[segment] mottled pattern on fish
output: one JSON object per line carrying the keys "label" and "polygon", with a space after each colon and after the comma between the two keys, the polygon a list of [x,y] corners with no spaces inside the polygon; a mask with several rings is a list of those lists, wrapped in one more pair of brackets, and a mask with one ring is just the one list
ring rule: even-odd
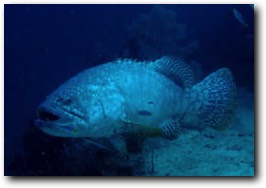
{"label": "mottled pattern on fish", "polygon": [[184,88],[189,88],[196,84],[196,81],[194,73],[189,65],[185,63],[182,59],[174,57],[168,58],[170,57],[163,57],[161,58],[148,64],[148,68],[149,67],[153,69],[166,76],[175,82],[175,83]]}
{"label": "mottled pattern on fish", "polygon": [[209,126],[219,130],[226,128],[230,123],[233,117],[236,106],[236,100],[237,94],[236,89],[231,72],[228,69],[224,68],[215,72],[210,75],[205,79],[198,84],[192,87],[190,91],[188,92],[189,94],[188,98],[190,98],[192,105],[194,109],[193,111],[197,112],[197,121],[201,123],[204,127]]}
{"label": "mottled pattern on fish", "polygon": [[231,116],[232,116],[236,97],[235,85],[230,70],[225,68],[216,71],[199,83],[195,85],[195,78],[193,72],[185,62],[180,59],[168,57],[164,57],[154,62],[139,62],[131,60],[119,60],[88,69],[73,77],[48,96],[46,100],[41,104],[38,111],[39,117],[36,123],[40,128],[49,134],[56,136],[79,137],[91,137],[96,138],[105,137],[110,138],[118,134],[125,134],[153,136],[160,136],[170,139],[176,138],[180,133],[181,128],[189,124],[200,127],[210,126],[217,129],[220,129],[227,126]]}

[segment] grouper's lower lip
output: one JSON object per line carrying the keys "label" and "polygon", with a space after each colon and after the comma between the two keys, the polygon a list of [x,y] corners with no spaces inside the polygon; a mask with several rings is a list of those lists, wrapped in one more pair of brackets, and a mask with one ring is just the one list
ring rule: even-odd
{"label": "grouper's lower lip", "polygon": [[44,120],[40,119],[36,119],[34,122],[35,126],[41,129],[45,127],[46,128],[50,128],[48,127],[52,128],[52,125],[48,122]]}
{"label": "grouper's lower lip", "polygon": [[52,122],[47,121],[40,119],[36,119],[35,122],[35,126],[36,124],[37,128],[44,130],[55,130],[60,131],[60,130],[64,132],[67,131],[67,132],[71,132],[73,131],[73,127],[68,123],[64,123],[64,124]]}

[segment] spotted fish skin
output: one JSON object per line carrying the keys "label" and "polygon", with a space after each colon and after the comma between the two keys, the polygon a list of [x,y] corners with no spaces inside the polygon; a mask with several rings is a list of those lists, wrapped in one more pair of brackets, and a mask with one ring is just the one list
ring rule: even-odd
{"label": "spotted fish skin", "polygon": [[129,133],[142,131],[146,133],[139,135],[161,136],[169,139],[173,139],[179,136],[181,128],[187,124],[192,123],[197,126],[204,124],[218,129],[226,124],[226,120],[231,114],[235,97],[235,86],[230,70],[225,68],[217,71],[213,73],[201,82],[196,84],[192,72],[189,68],[183,61],[168,57],[164,57],[154,62],[141,62],[130,60],[118,60],[88,69],[71,78],[52,93],[47,98],[38,108],[38,114],[39,118],[36,121],[36,125],[45,132],[53,136],[72,137],[87,137],[100,138],[105,137],[109,138],[119,133]]}
{"label": "spotted fish skin", "polygon": [[[228,68],[222,68],[211,74],[201,82],[195,85],[187,92],[189,96],[190,102],[195,105],[191,105],[191,112],[190,110],[191,116],[195,113],[196,118],[193,120],[197,121],[197,124],[201,124],[201,126],[207,127],[208,126],[218,130],[222,130],[228,127],[233,117],[237,104],[237,95],[236,86],[234,82],[232,74]],[[196,124],[195,122],[191,124]]]}

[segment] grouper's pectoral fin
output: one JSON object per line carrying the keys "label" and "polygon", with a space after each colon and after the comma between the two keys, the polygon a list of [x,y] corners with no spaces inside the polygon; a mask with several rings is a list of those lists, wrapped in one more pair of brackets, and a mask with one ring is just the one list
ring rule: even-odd
{"label": "grouper's pectoral fin", "polygon": [[106,151],[124,159],[127,159],[128,157],[127,145],[125,140],[121,137],[117,136],[115,137],[111,137],[111,139],[104,138],[100,138],[96,140],[89,138],[83,138],[83,141],[90,145],[92,145],[99,149],[100,150]]}
{"label": "grouper's pectoral fin", "polygon": [[105,150],[111,152],[113,152],[112,148],[109,142],[105,139],[98,139],[86,138],[82,138],[82,139],[86,144],[95,146],[96,147],[101,150]]}

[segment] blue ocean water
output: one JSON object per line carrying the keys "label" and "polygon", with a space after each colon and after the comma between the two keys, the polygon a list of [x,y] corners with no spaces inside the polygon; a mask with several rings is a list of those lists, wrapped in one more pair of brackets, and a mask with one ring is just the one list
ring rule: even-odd
{"label": "blue ocean water", "polygon": [[[4,33],[5,109],[4,135],[5,143],[5,175],[13,176],[20,175],[32,176],[39,175],[125,175],[148,176],[250,176],[254,175],[254,9],[249,5],[235,5],[230,5],[4,5]],[[37,107],[45,98],[51,92],[73,75],[88,68],[121,58],[126,58],[151,61],[166,55],[172,55],[182,58],[189,63],[197,76],[199,81],[218,68],[227,67],[232,71],[237,86],[239,103],[231,126],[226,131],[200,130],[184,130],[183,136],[175,141],[167,144],[160,140],[149,140],[159,146],[151,150],[145,145],[142,150],[143,154],[134,154],[132,161],[117,162],[117,159],[105,151],[101,151],[96,147],[77,139],[58,138],[47,135],[36,129],[33,122],[36,117]],[[219,163],[213,163],[217,158],[221,159]],[[235,9],[239,14],[234,14]]]}

